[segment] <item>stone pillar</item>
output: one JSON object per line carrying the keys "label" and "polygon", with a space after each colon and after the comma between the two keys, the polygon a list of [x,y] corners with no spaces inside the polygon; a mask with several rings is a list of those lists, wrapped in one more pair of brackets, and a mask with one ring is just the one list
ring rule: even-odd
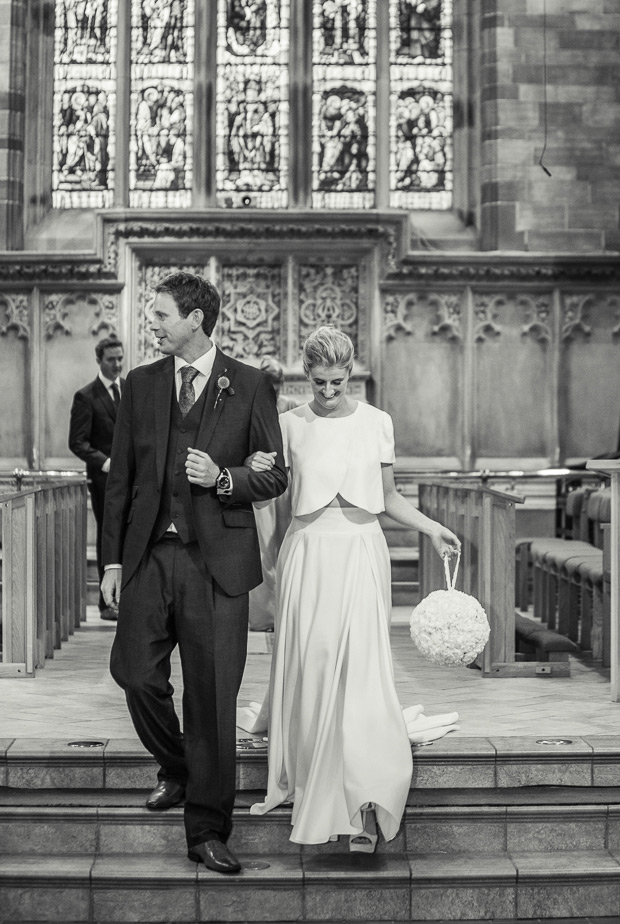
{"label": "stone pillar", "polygon": [[[483,249],[567,252],[595,252],[620,249],[618,210],[620,195],[620,86],[616,75],[620,45],[620,6],[613,0],[532,0],[482,0],[481,43],[481,239]],[[547,142],[543,161],[548,173],[539,165],[546,138]]]}
{"label": "stone pillar", "polygon": [[24,161],[25,103],[26,17],[26,0],[0,0],[0,249],[9,250],[21,249],[23,245]]}
{"label": "stone pillar", "polygon": [[480,31],[481,0],[460,0],[453,5],[454,56],[453,60],[454,92],[454,208],[465,225],[480,228],[480,64]]}

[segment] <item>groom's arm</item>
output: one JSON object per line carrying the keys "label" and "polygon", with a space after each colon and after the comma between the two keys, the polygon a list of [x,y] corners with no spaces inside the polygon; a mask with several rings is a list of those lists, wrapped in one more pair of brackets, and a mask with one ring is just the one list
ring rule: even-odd
{"label": "groom's arm", "polygon": [[267,500],[278,496],[284,492],[288,481],[283,457],[282,438],[277,409],[275,392],[268,379],[262,375],[255,393],[251,416],[249,439],[249,455],[258,450],[276,453],[273,468],[268,472],[256,472],[245,466],[227,466],[232,482],[232,493],[219,496],[223,504],[249,503]]}

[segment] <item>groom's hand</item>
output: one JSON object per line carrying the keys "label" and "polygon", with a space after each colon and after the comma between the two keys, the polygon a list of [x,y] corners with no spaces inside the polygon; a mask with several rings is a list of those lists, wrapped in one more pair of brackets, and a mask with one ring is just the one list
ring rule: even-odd
{"label": "groom's hand", "polygon": [[208,454],[197,449],[189,448],[188,452],[188,456],[185,464],[187,477],[190,482],[201,486],[205,488],[210,488],[214,486],[220,470]]}
{"label": "groom's hand", "polygon": [[119,603],[121,590],[122,576],[122,568],[119,566],[107,568],[104,573],[101,583],[101,592],[107,607],[117,608]]}

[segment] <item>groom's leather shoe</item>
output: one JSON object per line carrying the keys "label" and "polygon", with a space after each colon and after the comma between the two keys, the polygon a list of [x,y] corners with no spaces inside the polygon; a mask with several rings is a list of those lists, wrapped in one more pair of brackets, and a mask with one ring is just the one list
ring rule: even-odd
{"label": "groom's leather shoe", "polygon": [[212,839],[193,846],[188,849],[188,859],[194,862],[201,862],[208,868],[219,873],[230,874],[237,873],[241,870],[241,866],[237,858],[224,843],[216,839]]}
{"label": "groom's leather shoe", "polygon": [[163,811],[172,807],[182,801],[185,795],[185,787],[178,783],[168,780],[162,780],[151,793],[146,802],[146,807],[151,810],[158,811]]}

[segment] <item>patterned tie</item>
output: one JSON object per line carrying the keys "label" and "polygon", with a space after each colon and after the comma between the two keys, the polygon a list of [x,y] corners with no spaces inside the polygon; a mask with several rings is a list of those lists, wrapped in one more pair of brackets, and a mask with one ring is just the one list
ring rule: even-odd
{"label": "patterned tie", "polygon": [[195,402],[195,394],[193,385],[193,381],[200,372],[189,364],[180,369],[182,380],[182,384],[179,393],[179,406],[182,416],[185,417]]}
{"label": "patterned tie", "polygon": [[113,402],[116,408],[118,409],[120,402],[120,391],[118,386],[116,382],[113,382],[110,388],[112,395]]}

